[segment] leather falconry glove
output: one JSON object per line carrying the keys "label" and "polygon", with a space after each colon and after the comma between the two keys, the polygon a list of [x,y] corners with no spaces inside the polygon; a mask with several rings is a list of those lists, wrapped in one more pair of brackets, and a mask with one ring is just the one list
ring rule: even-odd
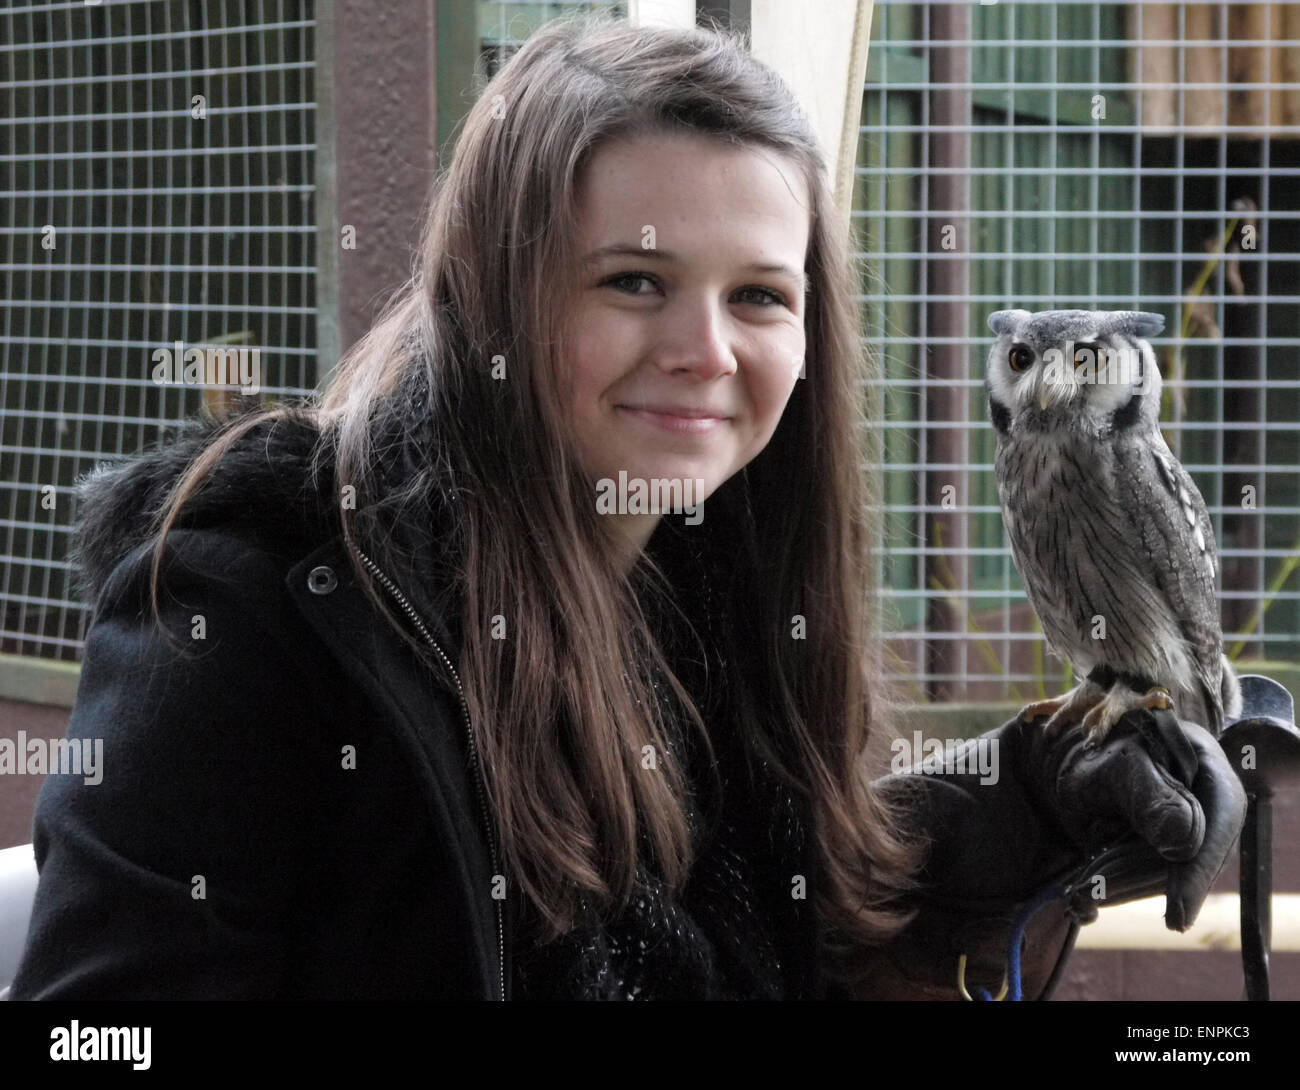
{"label": "leather falconry glove", "polygon": [[1005,978],[1013,924],[1039,892],[1051,897],[1028,923],[1022,958],[1023,999],[1042,998],[1054,984],[1080,923],[1095,920],[1098,908],[1165,892],[1167,927],[1181,932],[1193,923],[1244,826],[1246,791],[1211,733],[1166,711],[1140,709],[1125,715],[1099,748],[1091,747],[1080,725],[1047,739],[1040,722],[1014,721],[960,745],[941,762],[934,758],[875,782],[887,798],[905,800],[915,815],[912,828],[932,843],[919,890],[908,901],[919,909],[915,921],[873,962],[873,975],[857,994],[879,998],[958,998],[959,958],[966,956],[964,982],[972,995],[978,986],[995,998]]}

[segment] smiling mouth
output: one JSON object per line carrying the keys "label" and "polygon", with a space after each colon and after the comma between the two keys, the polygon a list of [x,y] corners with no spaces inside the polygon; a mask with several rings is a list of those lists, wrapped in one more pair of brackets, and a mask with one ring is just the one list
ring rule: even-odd
{"label": "smiling mouth", "polygon": [[720,428],[729,421],[730,417],[715,415],[712,411],[686,408],[652,409],[618,404],[617,409],[642,422],[671,433],[688,435],[706,434]]}

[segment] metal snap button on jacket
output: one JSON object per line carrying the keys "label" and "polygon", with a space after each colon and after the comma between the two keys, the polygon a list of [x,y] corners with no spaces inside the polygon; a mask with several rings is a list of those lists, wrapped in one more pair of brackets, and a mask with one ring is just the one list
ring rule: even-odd
{"label": "metal snap button on jacket", "polygon": [[308,588],[313,594],[323,595],[331,593],[338,586],[338,581],[334,571],[330,566],[323,565],[313,568],[308,574]]}

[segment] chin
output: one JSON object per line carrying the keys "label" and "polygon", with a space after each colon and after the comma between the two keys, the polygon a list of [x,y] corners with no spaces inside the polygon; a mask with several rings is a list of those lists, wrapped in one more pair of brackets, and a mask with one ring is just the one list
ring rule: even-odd
{"label": "chin", "polygon": [[657,478],[703,479],[712,484],[716,484],[722,472],[730,472],[719,466],[720,459],[703,459],[699,457],[668,451],[661,453],[654,453],[643,448],[627,450],[624,456],[611,458],[607,453],[600,460],[604,468],[597,476],[617,477],[620,470],[626,472],[630,477]]}

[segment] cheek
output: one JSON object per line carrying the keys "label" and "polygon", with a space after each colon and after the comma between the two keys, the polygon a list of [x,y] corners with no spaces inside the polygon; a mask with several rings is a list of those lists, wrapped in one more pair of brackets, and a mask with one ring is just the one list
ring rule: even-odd
{"label": "cheek", "polygon": [[775,428],[798,382],[806,380],[800,377],[805,372],[803,339],[790,339],[790,341],[768,357],[761,368],[756,369],[751,378],[750,387],[756,421],[762,427],[768,430]]}
{"label": "cheek", "polygon": [[621,354],[626,351],[626,341],[618,337],[614,331],[596,321],[586,320],[575,326],[583,332],[565,339],[562,357],[566,364],[571,404],[578,413],[589,412],[620,374]]}

